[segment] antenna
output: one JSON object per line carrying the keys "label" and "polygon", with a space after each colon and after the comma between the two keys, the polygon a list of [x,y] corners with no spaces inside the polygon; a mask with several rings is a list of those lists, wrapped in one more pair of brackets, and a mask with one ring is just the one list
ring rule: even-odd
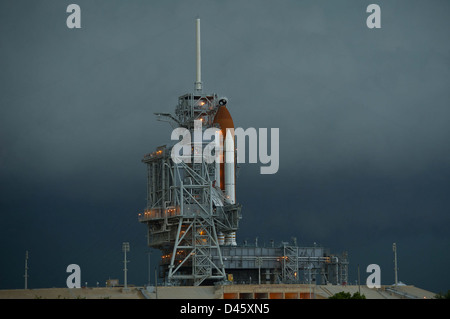
{"label": "antenna", "polygon": [[195,90],[198,91],[202,91],[201,70],[201,50],[200,29],[200,20],[198,17],[196,20],[196,75]]}
{"label": "antenna", "polygon": [[28,251],[26,251],[25,256],[25,272],[24,276],[25,280],[25,289],[29,289],[27,288],[28,286]]}

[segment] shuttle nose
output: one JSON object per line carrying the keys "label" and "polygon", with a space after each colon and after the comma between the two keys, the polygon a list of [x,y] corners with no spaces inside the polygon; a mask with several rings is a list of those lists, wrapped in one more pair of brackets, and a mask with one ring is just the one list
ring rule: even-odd
{"label": "shuttle nose", "polygon": [[227,104],[228,100],[226,97],[222,97],[224,98],[220,98],[218,103],[219,103],[220,106],[225,106]]}

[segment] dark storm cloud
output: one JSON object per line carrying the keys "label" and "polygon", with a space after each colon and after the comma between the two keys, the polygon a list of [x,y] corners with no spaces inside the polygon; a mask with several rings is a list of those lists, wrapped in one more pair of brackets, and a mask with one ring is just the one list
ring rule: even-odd
{"label": "dark storm cloud", "polygon": [[[421,265],[412,262],[414,250],[426,251],[425,257],[431,260],[448,247],[449,239],[445,229],[448,224],[449,132],[449,67],[448,16],[450,5],[444,1],[378,1],[382,9],[382,30],[369,30],[365,24],[367,2],[355,1],[175,1],[171,2],[121,1],[77,1],[82,11],[82,29],[70,31],[65,25],[67,1],[3,1],[0,6],[1,51],[0,148],[2,251],[7,251],[14,265],[2,264],[0,288],[21,287],[22,255],[26,248],[33,251],[35,271],[48,268],[47,260],[58,260],[52,268],[59,278],[42,276],[37,286],[65,285],[65,265],[79,261],[88,281],[104,280],[104,276],[121,276],[120,249],[122,241],[131,240],[136,267],[133,280],[140,284],[146,281],[145,227],[137,222],[136,215],[145,205],[145,168],[140,160],[144,154],[169,141],[171,129],[166,123],[156,121],[153,112],[173,112],[178,96],[192,90],[194,79],[194,19],[199,15],[202,21],[202,53],[204,89],[229,97],[230,110],[236,125],[242,127],[280,127],[280,171],[274,176],[259,176],[259,165],[244,164],[239,176],[238,199],[245,206],[238,239],[258,237],[282,241],[294,235],[308,245],[316,241],[337,251],[348,249],[357,263],[380,263],[382,269],[392,269],[389,245],[396,241],[410,259],[410,268],[404,280],[429,289],[448,289],[450,282],[427,277]],[[390,283],[394,277],[387,271],[382,283]],[[441,265],[449,265],[448,256],[444,253]],[[13,281],[3,276],[14,271]]]}

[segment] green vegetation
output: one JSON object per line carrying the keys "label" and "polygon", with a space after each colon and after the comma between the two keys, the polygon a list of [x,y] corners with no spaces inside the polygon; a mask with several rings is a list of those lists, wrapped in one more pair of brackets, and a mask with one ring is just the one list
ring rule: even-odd
{"label": "green vegetation", "polygon": [[342,292],[344,291],[337,293],[327,299],[366,299],[365,295],[358,292],[357,292],[352,295],[348,292]]}
{"label": "green vegetation", "polygon": [[448,290],[447,293],[443,294],[440,292],[437,294],[435,296],[436,299],[450,299],[450,290]]}

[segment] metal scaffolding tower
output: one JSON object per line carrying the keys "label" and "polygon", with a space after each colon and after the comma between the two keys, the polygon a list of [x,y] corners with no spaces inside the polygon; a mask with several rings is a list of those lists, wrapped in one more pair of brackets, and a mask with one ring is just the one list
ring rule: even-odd
{"label": "metal scaffolding tower", "polygon": [[[143,162],[147,164],[147,207],[144,213],[140,214],[139,220],[148,225],[148,246],[163,250],[163,260],[169,263],[167,277],[169,282],[173,284],[187,283],[199,285],[206,279],[225,280],[225,273],[222,260],[215,261],[211,260],[211,251],[215,250],[221,256],[220,251],[218,233],[229,234],[237,230],[240,217],[240,205],[235,203],[229,203],[224,193],[216,183],[216,164],[204,161],[196,160],[208,144],[206,141],[191,147],[201,152],[192,152],[190,163],[186,160],[176,164],[171,157],[172,146],[163,145],[154,152],[145,156]],[[213,121],[219,102],[217,95],[187,94],[179,97],[179,103],[175,112],[176,117],[166,114],[158,114],[162,119],[174,122],[189,130],[193,137],[195,126],[194,120],[202,119],[203,130],[213,126]]]}
{"label": "metal scaffolding tower", "polygon": [[282,270],[283,282],[288,283],[299,283],[298,274],[299,267],[298,250],[298,246],[288,245],[287,243],[283,243],[283,248],[284,252],[283,257],[283,266]]}
{"label": "metal scaffolding tower", "polygon": [[[218,131],[222,130],[216,119],[219,109],[227,104],[227,98],[220,98],[215,94],[203,94],[201,78],[200,41],[200,21],[197,19],[196,28],[197,50],[197,72],[194,92],[180,96],[174,115],[166,113],[156,113],[158,120],[167,121],[175,128],[183,128],[189,132],[188,137],[194,137],[194,143],[187,144],[190,155],[182,154],[183,161],[174,161],[173,157],[174,145],[165,145],[157,148],[155,152],[146,155],[142,161],[147,164],[147,207],[144,213],[140,214],[139,220],[148,225],[148,246],[162,250],[162,271],[169,284],[182,284],[199,285],[206,280],[225,280],[226,276],[219,246],[222,236],[230,237],[235,235],[240,217],[240,205],[229,200],[219,181],[221,166],[204,160],[203,155],[210,142],[202,140],[206,129],[213,128]],[[216,148],[215,152],[220,151],[216,156],[223,155],[223,149]],[[218,260],[211,259],[213,250]],[[222,147],[222,141],[216,141]]]}

